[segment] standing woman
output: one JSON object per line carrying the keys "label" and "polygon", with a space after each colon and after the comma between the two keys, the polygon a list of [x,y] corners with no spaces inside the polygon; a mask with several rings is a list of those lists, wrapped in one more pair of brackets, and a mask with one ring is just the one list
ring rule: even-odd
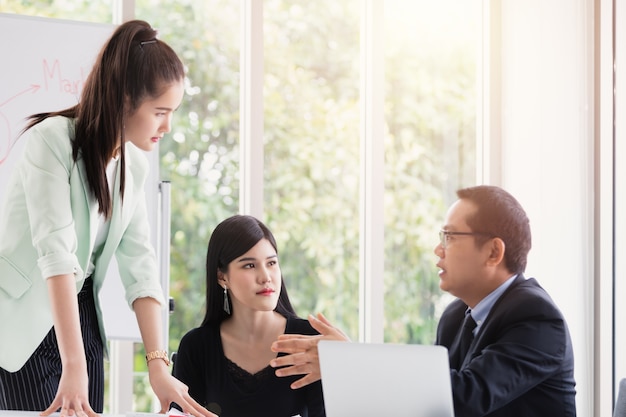
{"label": "standing woman", "polygon": [[277,356],[270,347],[280,334],[317,334],[308,321],[298,318],[289,300],[279,265],[276,242],[272,234],[264,224],[252,216],[236,215],[223,221],[215,228],[209,241],[206,263],[206,314],[201,326],[188,332],[181,340],[174,364],[174,375],[187,385],[191,396],[210,411],[222,417],[289,417],[297,415],[304,417],[325,417],[321,383],[317,381],[301,389],[292,389],[290,385],[299,377],[278,378],[269,363]]}
{"label": "standing woman", "polygon": [[163,345],[161,314],[163,299],[158,277],[155,254],[150,242],[144,187],[149,167],[143,151],[150,151],[170,128],[172,113],[181,103],[184,91],[184,67],[174,51],[156,37],[157,33],[148,23],[136,20],[120,25],[102,49],[85,84],[79,104],[61,111],[32,115],[24,132],[25,149],[12,174],[0,213],[0,409],[41,410],[44,416],[60,409],[60,416],[95,416],[103,411],[104,381],[103,359],[106,343],[98,296],[112,255],[116,257],[127,300],[135,312],[147,355],[151,386],[160,400],[162,412],[173,400],[198,417],[209,413],[187,395],[187,388],[169,374],[167,354]]}

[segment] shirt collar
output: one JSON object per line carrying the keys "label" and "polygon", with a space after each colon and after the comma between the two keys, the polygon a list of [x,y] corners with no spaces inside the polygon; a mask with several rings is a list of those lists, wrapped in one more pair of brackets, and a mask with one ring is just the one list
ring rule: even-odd
{"label": "shirt collar", "polygon": [[470,312],[477,325],[474,331],[474,335],[481,326],[496,302],[500,297],[512,283],[517,276],[517,274],[512,276],[504,282],[498,287],[478,303]]}

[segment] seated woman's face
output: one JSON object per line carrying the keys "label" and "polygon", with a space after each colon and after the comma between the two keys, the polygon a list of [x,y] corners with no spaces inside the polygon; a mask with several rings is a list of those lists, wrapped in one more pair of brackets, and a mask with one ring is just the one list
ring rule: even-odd
{"label": "seated woman's face", "polygon": [[272,311],[276,308],[281,288],[281,272],[277,254],[272,245],[267,239],[262,239],[246,253],[233,260],[228,266],[228,272],[220,279],[220,284],[228,288],[233,306],[233,311],[243,311],[240,309],[247,309],[255,311]]}

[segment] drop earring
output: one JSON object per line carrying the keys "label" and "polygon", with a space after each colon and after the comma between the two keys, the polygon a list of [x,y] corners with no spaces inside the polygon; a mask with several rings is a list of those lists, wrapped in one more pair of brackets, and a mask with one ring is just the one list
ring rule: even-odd
{"label": "drop earring", "polygon": [[224,287],[224,303],[223,308],[226,313],[226,314],[230,315],[231,313],[230,305],[227,293],[227,287]]}

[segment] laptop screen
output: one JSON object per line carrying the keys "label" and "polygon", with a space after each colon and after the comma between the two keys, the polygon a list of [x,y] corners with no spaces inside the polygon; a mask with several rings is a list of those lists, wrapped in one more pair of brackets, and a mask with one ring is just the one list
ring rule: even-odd
{"label": "laptop screen", "polygon": [[318,345],[323,391],[327,417],[350,417],[383,416],[406,417],[454,417],[447,349],[444,346],[360,343],[321,340]]}

